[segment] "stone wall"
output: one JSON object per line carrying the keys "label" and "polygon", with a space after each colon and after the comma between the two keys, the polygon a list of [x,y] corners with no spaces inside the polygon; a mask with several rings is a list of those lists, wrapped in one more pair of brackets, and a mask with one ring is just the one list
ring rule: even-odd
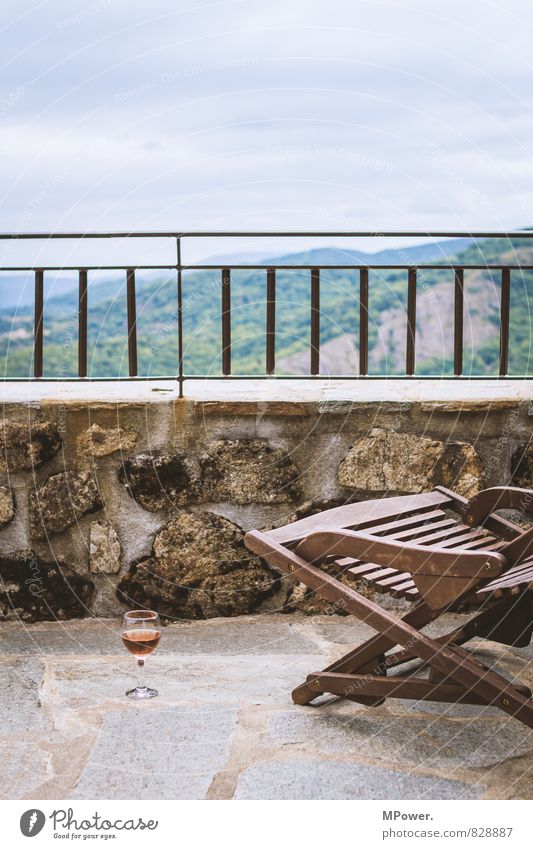
{"label": "stone wall", "polygon": [[300,610],[324,612],[328,607],[280,577],[243,547],[243,532],[251,528],[268,528],[333,505],[380,495],[419,492],[441,483],[468,496],[485,486],[510,482],[530,487],[533,479],[530,402],[518,400],[443,402],[282,402],[169,400],[154,393],[156,400],[120,403],[43,400],[39,402],[4,404],[0,432],[0,615],[29,620],[115,614],[135,606],[151,606],[173,619],[236,615],[261,610]]}

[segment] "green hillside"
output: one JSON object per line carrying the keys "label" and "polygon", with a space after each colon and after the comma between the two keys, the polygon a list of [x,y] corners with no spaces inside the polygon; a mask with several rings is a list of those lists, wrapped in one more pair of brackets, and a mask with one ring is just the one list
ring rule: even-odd
{"label": "green hillside", "polygon": [[[175,274],[163,274],[156,279],[138,273],[138,372],[143,375],[175,375],[177,368],[177,311]],[[183,275],[184,316],[184,365],[187,374],[220,374],[220,271],[186,271]],[[89,298],[89,371],[92,376],[128,375],[125,279],[115,273],[113,279],[103,280],[101,275],[90,279]],[[486,240],[479,244],[452,243],[458,254],[446,254],[446,244],[417,246],[402,252],[391,250],[372,257],[358,253],[357,258],[337,249],[325,248],[277,259],[285,264],[340,263],[352,261],[402,263],[435,261],[480,264],[533,262],[533,242],[526,240]],[[233,271],[232,276],[232,346],[234,374],[264,374],[266,275],[264,271]],[[476,326],[471,347],[465,346],[465,372],[475,374],[497,374],[499,347],[499,272],[466,272],[464,285],[468,293],[468,320]],[[310,274],[305,270],[278,271],[276,322],[278,362],[310,347]],[[359,331],[358,272],[349,270],[321,270],[321,345],[348,334],[356,345]],[[400,348],[398,328],[404,326],[407,294],[407,272],[386,270],[370,271],[370,350],[376,352],[380,337]],[[76,323],[77,293],[73,291],[58,298],[50,297],[45,304],[45,376],[66,377],[75,375],[77,366]],[[0,354],[4,375],[25,377],[31,374],[33,316],[31,306],[0,309]],[[516,375],[531,372],[531,301],[533,294],[533,272],[512,272],[510,372]],[[449,269],[419,272],[419,296],[418,327],[423,328],[430,301],[426,293],[443,293],[450,306],[453,299],[453,272]],[[424,358],[417,357],[417,374],[452,374],[451,351],[436,343],[434,353],[426,343]],[[401,364],[374,357],[372,373],[402,373]]]}

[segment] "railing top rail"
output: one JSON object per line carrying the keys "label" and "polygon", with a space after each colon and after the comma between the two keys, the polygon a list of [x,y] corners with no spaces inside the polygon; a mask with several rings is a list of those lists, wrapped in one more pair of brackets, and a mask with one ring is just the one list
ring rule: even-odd
{"label": "railing top rail", "polygon": [[49,265],[43,264],[27,266],[6,266],[0,265],[0,273],[46,271],[50,272],[73,271],[125,271],[129,270],[150,271],[173,271],[177,269],[184,271],[197,271],[230,269],[234,271],[266,271],[270,270],[289,271],[306,271],[316,269],[325,270],[384,270],[388,271],[416,269],[421,271],[434,270],[480,270],[487,271],[508,269],[518,271],[533,271],[533,265],[519,263],[515,264],[507,263],[464,264],[453,262],[443,262],[439,264],[429,264],[416,262],[401,264],[390,264],[356,263],[337,265],[319,263],[309,264],[290,265],[273,263],[261,264],[235,264],[226,262],[218,264],[184,264],[144,265],[136,263],[126,263],[110,265],[93,265],[81,263],[76,265]]}
{"label": "railing top rail", "polygon": [[414,231],[389,230],[373,231],[341,231],[337,230],[319,231],[242,231],[238,230],[216,231],[212,230],[198,231],[175,230],[171,231],[104,231],[94,232],[12,233],[0,233],[0,240],[51,239],[129,238],[181,238],[192,237],[209,238],[224,237],[228,238],[237,237],[298,237],[377,238],[400,237],[411,238],[533,238],[533,230],[518,230],[486,231],[482,230]]}

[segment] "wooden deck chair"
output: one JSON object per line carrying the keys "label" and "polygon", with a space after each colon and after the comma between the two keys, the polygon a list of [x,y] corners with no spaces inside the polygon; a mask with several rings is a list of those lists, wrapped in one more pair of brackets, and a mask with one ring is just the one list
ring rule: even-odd
{"label": "wooden deck chair", "polygon": [[[528,646],[532,634],[531,593],[533,586],[533,528],[526,530],[494,513],[501,508],[526,511],[533,505],[533,491],[501,486],[483,491],[469,501],[441,486],[428,493],[379,499],[337,507],[268,532],[250,531],[244,538],[249,550],[369,625],[377,634],[323,670],[312,673],[291,693],[296,704],[305,705],[322,693],[331,693],[369,706],[381,704],[387,697],[495,706],[533,728],[533,702],[530,689],[508,680],[460,647],[470,639],[483,637],[511,646]],[[437,637],[426,636],[422,629],[461,600],[479,603],[471,619],[453,632]],[[362,580],[378,591],[414,602],[402,619],[338,579],[339,574],[345,578]],[[415,659],[423,662],[413,671],[413,663],[400,675],[395,668]]]}

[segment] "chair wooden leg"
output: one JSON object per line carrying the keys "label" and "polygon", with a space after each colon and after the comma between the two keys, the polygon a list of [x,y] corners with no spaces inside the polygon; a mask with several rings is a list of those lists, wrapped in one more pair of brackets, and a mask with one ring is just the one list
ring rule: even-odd
{"label": "chair wooden leg", "polygon": [[486,705],[487,701],[481,696],[459,684],[451,683],[435,682],[431,680],[414,677],[405,678],[392,676],[386,677],[353,674],[349,675],[333,673],[315,673],[309,676],[309,686],[329,693],[351,699],[355,693],[365,695],[365,697],[398,698],[413,700],[428,700],[432,701]]}
{"label": "chair wooden leg", "polygon": [[[480,611],[460,627],[446,634],[435,638],[441,645],[450,644],[459,646],[476,637],[483,637],[510,645],[529,645],[529,637],[526,643],[522,642],[527,629],[524,613],[530,617],[529,610],[517,615],[519,604],[516,599],[508,598],[496,602]],[[417,654],[407,649],[403,649],[386,657],[387,668],[390,669],[417,658]],[[516,642],[505,642],[512,639]]]}
{"label": "chair wooden leg", "polygon": [[[387,660],[384,656],[385,652],[397,645],[396,641],[387,637],[386,632],[374,636],[363,643],[325,668],[322,672],[350,673],[360,671],[371,672],[382,675],[386,674]],[[440,614],[430,610],[424,603],[420,602],[405,615],[402,620],[413,627],[420,628],[432,621]],[[310,688],[307,680],[293,690],[292,698],[295,703],[304,706],[322,694],[315,689]],[[362,696],[360,702],[369,706],[376,706],[376,701]],[[360,701],[353,697],[352,701]],[[378,703],[383,703],[382,698]]]}

